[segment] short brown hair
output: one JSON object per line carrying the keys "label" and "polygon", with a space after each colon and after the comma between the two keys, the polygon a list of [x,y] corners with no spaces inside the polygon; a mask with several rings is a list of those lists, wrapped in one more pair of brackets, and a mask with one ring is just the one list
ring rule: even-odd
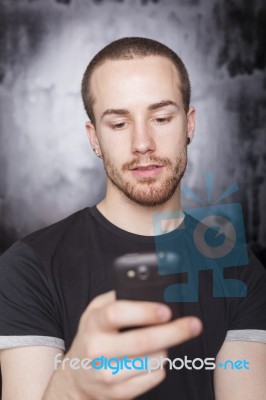
{"label": "short brown hair", "polygon": [[106,46],[99,52],[93,58],[88,65],[83,76],[81,93],[85,110],[92,123],[95,125],[95,117],[93,111],[93,105],[95,100],[92,95],[90,88],[90,81],[94,70],[108,60],[124,60],[149,56],[164,56],[173,62],[176,68],[180,78],[181,86],[180,88],[185,111],[187,112],[189,108],[191,92],[191,87],[188,73],[184,64],[178,55],[172,50],[165,45],[157,41],[150,39],[139,37],[124,37],[112,42]]}

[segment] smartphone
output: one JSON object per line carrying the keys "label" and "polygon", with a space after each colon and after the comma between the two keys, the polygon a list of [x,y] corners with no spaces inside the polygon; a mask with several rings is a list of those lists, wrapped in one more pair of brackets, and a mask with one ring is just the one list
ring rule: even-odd
{"label": "smartphone", "polygon": [[[166,302],[164,298],[164,290],[170,285],[174,285],[181,282],[175,268],[177,260],[177,254],[162,252],[158,254],[154,253],[137,253],[127,254],[115,259],[113,266],[114,276],[114,286],[116,293],[116,298],[119,299],[158,302],[166,304],[172,309],[172,319],[182,316],[182,304],[177,302]],[[158,267],[158,260],[160,263],[160,273]]]}

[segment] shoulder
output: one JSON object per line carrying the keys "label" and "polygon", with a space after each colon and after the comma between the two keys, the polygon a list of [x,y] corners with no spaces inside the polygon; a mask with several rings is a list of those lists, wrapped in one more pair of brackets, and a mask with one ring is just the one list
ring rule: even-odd
{"label": "shoulder", "polygon": [[85,241],[91,229],[93,232],[93,225],[90,208],[85,208],[51,225],[36,231],[21,239],[16,242],[3,253],[0,258],[0,268],[2,273],[13,274],[15,270],[24,271],[31,269],[39,270],[39,272],[44,271],[56,254],[64,253],[66,250],[74,247],[78,249]]}
{"label": "shoulder", "polygon": [[46,243],[47,241],[50,243],[54,241],[57,242],[69,235],[74,236],[78,229],[80,233],[88,224],[88,218],[90,217],[89,208],[85,208],[76,212],[69,216],[53,224],[41,229],[36,231],[21,239],[22,242],[29,245],[37,245],[41,243]]}

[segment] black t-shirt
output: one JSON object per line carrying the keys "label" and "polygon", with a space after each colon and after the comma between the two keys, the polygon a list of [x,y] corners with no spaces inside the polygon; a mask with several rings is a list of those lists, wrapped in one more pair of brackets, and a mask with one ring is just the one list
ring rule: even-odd
{"label": "black t-shirt", "polygon": [[[40,345],[52,346],[68,351],[76,333],[80,317],[91,300],[98,295],[113,289],[112,264],[115,258],[124,254],[155,251],[155,240],[153,236],[144,236],[130,233],[119,228],[107,220],[95,206],[80,211],[57,223],[34,233],[17,242],[6,251],[0,259],[0,348]],[[198,302],[184,302],[184,311],[186,315],[196,315],[203,321],[204,329],[201,335],[183,344],[170,349],[168,357],[172,359],[179,358],[192,360],[196,358],[211,358],[216,356],[225,340],[248,340],[266,342],[266,272],[253,255],[249,253],[249,265],[227,268],[224,272],[224,278],[237,278],[247,284],[247,297],[213,297],[213,273],[211,269],[198,272],[199,296]],[[213,370],[184,369],[168,371],[165,381],[149,392],[138,398],[143,400],[172,399],[214,400]],[[185,229],[172,231],[163,235],[165,239],[180,239],[182,235],[191,235],[190,231],[194,226],[189,215],[185,215],[184,223]]]}

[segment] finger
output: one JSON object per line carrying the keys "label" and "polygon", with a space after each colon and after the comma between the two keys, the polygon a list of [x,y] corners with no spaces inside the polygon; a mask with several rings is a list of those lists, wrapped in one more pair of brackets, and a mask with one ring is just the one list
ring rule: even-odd
{"label": "finger", "polygon": [[149,374],[143,374],[135,376],[128,380],[117,383],[109,387],[106,393],[106,398],[111,395],[111,398],[119,400],[119,399],[124,400],[130,400],[146,392],[161,383],[166,377],[166,373],[164,369],[159,369]]}
{"label": "finger", "polygon": [[91,310],[98,309],[115,301],[115,291],[113,290],[100,295],[99,295],[92,300],[88,306],[86,310]]}
{"label": "finger", "polygon": [[202,323],[197,317],[183,317],[167,323],[145,328],[133,329],[133,330],[117,334],[113,334],[106,342],[106,349],[102,348],[102,351],[106,350],[105,357],[110,356],[110,352],[117,357],[123,357],[125,353],[125,349],[127,349],[127,356],[146,354],[160,351],[182,343],[198,335],[202,330]]}
{"label": "finger", "polygon": [[104,331],[117,330],[121,328],[142,326],[145,325],[152,325],[168,321],[171,317],[171,312],[170,308],[162,303],[148,302],[140,301],[118,300],[101,308],[101,309],[94,313],[94,323],[98,326],[99,330]]}

